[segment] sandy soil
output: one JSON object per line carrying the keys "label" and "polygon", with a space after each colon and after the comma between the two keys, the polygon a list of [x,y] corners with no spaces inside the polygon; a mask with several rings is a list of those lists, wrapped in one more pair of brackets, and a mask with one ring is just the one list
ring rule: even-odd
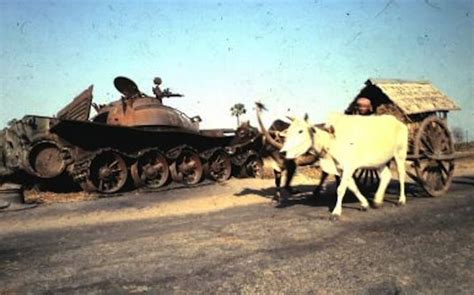
{"label": "sandy soil", "polygon": [[[355,200],[346,199],[343,215],[337,223],[329,221],[329,211],[334,202],[334,186],[319,198],[293,197],[288,207],[278,209],[271,205],[270,198],[273,192],[273,181],[269,179],[234,179],[222,184],[152,193],[132,192],[119,196],[91,201],[44,204],[33,210],[0,214],[0,274],[0,294],[52,293],[57,294],[126,294],[134,292],[157,294],[315,294],[472,294],[474,227],[472,194],[474,179],[470,176],[457,178],[446,197],[430,198],[409,194],[407,207],[393,206],[397,190],[391,190],[382,209],[360,212]],[[299,174],[294,184],[311,180]],[[312,186],[298,185],[297,189],[310,192]]]}
{"label": "sandy soil", "polygon": [[[240,180],[236,179],[222,184],[213,184],[205,187],[187,188],[183,190],[153,193],[133,192],[128,193],[124,196],[110,197],[120,199],[124,202],[138,204],[134,206],[119,206],[114,214],[110,214],[107,204],[107,198],[101,198],[97,195],[93,195],[82,192],[66,194],[28,192],[30,200],[37,197],[43,204],[39,207],[48,207],[60,202],[83,202],[83,206],[94,208],[90,212],[77,214],[73,211],[61,216],[54,215],[50,216],[41,215],[41,208],[36,209],[41,216],[40,220],[36,218],[28,219],[23,218],[20,212],[8,219],[8,226],[0,221],[0,227],[4,233],[24,232],[33,229],[50,230],[65,227],[71,227],[104,224],[126,221],[135,221],[163,217],[173,217],[194,214],[205,214],[232,208],[236,208],[254,204],[269,203],[269,200],[257,195],[246,195],[244,199],[236,197],[233,193],[241,191],[243,187],[250,187],[261,188],[270,185],[269,180],[245,179]],[[177,197],[182,194],[188,196],[184,198]],[[197,191],[193,195],[193,190]]]}

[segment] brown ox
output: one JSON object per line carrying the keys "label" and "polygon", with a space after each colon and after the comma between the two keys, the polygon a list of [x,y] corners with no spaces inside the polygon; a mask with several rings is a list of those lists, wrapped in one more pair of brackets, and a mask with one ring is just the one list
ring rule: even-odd
{"label": "brown ox", "polygon": [[[285,191],[292,192],[291,181],[294,175],[296,168],[296,164],[294,160],[287,160],[280,155],[279,149],[268,143],[263,135],[254,127],[247,122],[245,122],[240,125],[236,131],[236,136],[230,144],[233,148],[235,152],[240,149],[250,149],[258,152],[258,156],[264,159],[270,159],[274,175],[276,189],[275,194],[273,199],[280,202],[282,194],[281,187],[282,174],[286,171],[286,174],[284,186]],[[287,128],[289,124],[280,120],[275,120],[271,126],[270,129],[273,134],[277,134]]]}
{"label": "brown ox", "polygon": [[[310,153],[306,153],[294,159],[289,160],[281,155],[280,150],[283,146],[285,135],[288,128],[289,124],[280,120],[274,121],[270,128],[267,130],[264,126],[261,119],[261,111],[265,109],[264,105],[257,102],[256,105],[257,119],[263,136],[265,151],[265,156],[272,160],[270,161],[275,177],[275,183],[277,188],[276,199],[280,204],[286,201],[286,194],[280,194],[280,188],[281,176],[283,171],[286,171],[286,179],[284,188],[287,193],[291,194],[292,190],[290,186],[291,181],[297,166],[304,166],[314,164],[318,159],[317,155]],[[314,191],[314,195],[318,194],[324,182],[328,175],[327,173],[323,172],[319,184]]]}

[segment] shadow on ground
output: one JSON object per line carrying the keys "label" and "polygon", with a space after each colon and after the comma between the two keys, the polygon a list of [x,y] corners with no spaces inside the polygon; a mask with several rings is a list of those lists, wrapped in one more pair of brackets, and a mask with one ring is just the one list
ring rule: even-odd
{"label": "shadow on ground", "polygon": [[[283,205],[275,206],[279,208],[284,208],[296,205],[301,205],[315,207],[327,207],[330,211],[334,208],[336,201],[336,191],[337,187],[335,182],[329,182],[318,196],[314,196],[313,191],[316,185],[297,185],[292,188],[298,193],[293,193]],[[260,189],[244,188],[239,192],[234,194],[235,196],[242,197],[249,195],[257,195],[272,200],[276,192],[276,188],[274,186]],[[400,190],[398,181],[391,181],[386,191],[384,202],[397,205]],[[429,197],[424,191],[420,185],[413,183],[405,183],[405,192],[408,199],[413,198],[425,198]],[[344,208],[355,209],[360,210],[358,199],[348,190],[344,199]],[[361,190],[362,194],[372,203],[376,189],[368,189],[366,190]]]}

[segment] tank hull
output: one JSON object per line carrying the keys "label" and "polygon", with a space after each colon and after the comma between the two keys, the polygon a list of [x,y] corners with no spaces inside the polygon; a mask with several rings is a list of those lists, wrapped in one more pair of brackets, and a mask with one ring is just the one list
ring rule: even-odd
{"label": "tank hull", "polygon": [[[97,182],[91,170],[95,160],[105,153],[117,155],[124,163],[124,169],[129,180],[116,190],[131,189],[146,185],[146,181],[135,181],[132,170],[141,170],[137,165],[143,155],[151,151],[163,156],[165,164],[169,166],[171,179],[165,182],[176,181],[181,183],[179,167],[175,167],[173,172],[173,165],[182,160],[183,155],[188,157],[196,154],[196,169],[203,170],[199,179],[191,182],[198,182],[204,178],[210,169],[209,164],[217,154],[229,160],[235,171],[244,156],[240,153],[231,155],[227,152],[235,134],[229,129],[193,131],[170,127],[151,126],[131,127],[109,125],[87,121],[65,120],[50,117],[32,116],[26,116],[22,119],[14,122],[7,128],[3,130],[0,136],[0,180],[19,178],[23,181],[28,178],[27,183],[54,183],[55,180],[76,182],[83,189],[89,191],[109,192],[89,183]],[[224,174],[228,174],[231,167],[227,166]]]}
{"label": "tank hull", "polygon": [[85,151],[90,151],[102,148],[109,148],[118,149],[126,153],[134,153],[148,147],[158,147],[163,150],[168,150],[173,147],[184,144],[192,146],[200,152],[212,146],[225,146],[229,144],[234,135],[214,136],[203,135],[199,132],[193,132],[186,130],[170,127],[148,126],[134,127],[114,126],[90,122],[62,120],[57,122],[52,126],[51,131],[65,141]]}
{"label": "tank hull", "polygon": [[[199,130],[200,117],[190,118],[180,111],[162,104],[162,97],[181,96],[172,93],[167,89],[155,97],[148,96],[140,92],[134,82],[124,77],[117,77],[114,82],[116,89],[124,95],[120,99],[105,105],[96,105],[92,103],[92,85],[81,93],[53,117],[29,115],[20,120],[13,120],[0,134],[0,181],[17,180],[27,185],[52,184],[54,189],[60,182],[60,187],[72,188],[71,183],[76,183],[82,190],[109,193],[145,186],[156,188],[167,185],[171,182],[178,182],[187,185],[194,185],[207,177],[219,182],[228,179],[233,171],[239,172],[249,157],[256,155],[256,151],[246,150],[237,152],[231,146],[236,131],[227,129]],[[92,106],[98,114],[89,120]]]}

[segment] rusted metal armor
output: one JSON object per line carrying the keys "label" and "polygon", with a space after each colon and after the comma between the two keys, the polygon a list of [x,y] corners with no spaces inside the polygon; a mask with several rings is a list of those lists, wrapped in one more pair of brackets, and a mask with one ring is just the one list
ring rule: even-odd
{"label": "rusted metal armor", "polygon": [[[4,182],[8,179],[15,179],[23,183],[46,183],[71,188],[78,186],[87,191],[97,191],[101,193],[113,193],[124,189],[145,186],[156,188],[166,185],[172,180],[185,185],[196,184],[206,177],[219,181],[225,180],[231,176],[232,171],[241,169],[233,159],[245,158],[249,154],[247,150],[229,155],[229,145],[236,132],[228,129],[210,130],[200,130],[199,124],[201,120],[199,116],[191,118],[179,110],[162,104],[161,97],[181,96],[183,95],[159,90],[161,79],[155,79],[154,97],[142,93],[133,81],[125,77],[117,77],[113,84],[122,95],[120,99],[105,105],[97,106],[92,103],[92,86],[85,90],[53,117],[34,116],[29,115],[19,120],[12,120],[8,126],[0,132],[0,182]],[[91,107],[95,108],[97,114],[89,119]],[[69,181],[71,185],[64,185]]]}

